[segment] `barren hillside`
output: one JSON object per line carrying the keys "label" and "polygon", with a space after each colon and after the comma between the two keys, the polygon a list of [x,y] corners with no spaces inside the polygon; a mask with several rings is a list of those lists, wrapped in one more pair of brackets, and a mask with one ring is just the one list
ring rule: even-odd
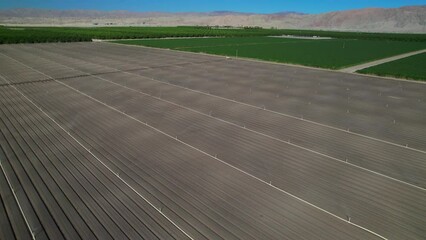
{"label": "barren hillside", "polygon": [[382,32],[413,32],[426,33],[426,6],[410,6],[412,7],[390,8],[386,9],[382,8],[374,8],[345,11],[333,12],[322,14],[306,14],[291,12],[281,12],[273,14],[265,14],[243,13],[222,11],[203,13],[191,13],[138,12],[120,11],[110,11],[68,10],[64,11],[56,10],[28,9],[13,9],[0,11],[0,24],[8,25],[79,26],[103,26],[107,25],[126,26],[165,26],[188,25],[202,25],[253,26],[283,28],[343,30]]}

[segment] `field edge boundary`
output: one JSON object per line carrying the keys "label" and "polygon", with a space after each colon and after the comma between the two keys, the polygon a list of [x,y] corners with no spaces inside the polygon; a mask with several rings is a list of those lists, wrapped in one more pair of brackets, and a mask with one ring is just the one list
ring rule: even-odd
{"label": "field edge boundary", "polygon": [[183,53],[203,55],[207,56],[228,58],[236,60],[254,62],[267,64],[280,65],[291,67],[301,68],[314,70],[345,74],[351,75],[368,77],[381,79],[384,80],[402,81],[405,82],[421,84],[426,84],[426,81],[415,80],[411,79],[398,78],[394,77],[382,76],[370,74],[363,74],[355,72],[343,72],[338,69],[331,69],[302,65],[290,63],[286,63],[270,61],[258,59],[251,58],[237,57],[228,57],[221,55],[217,55],[199,52],[193,52],[173,49],[152,47],[141,45],[137,45],[127,44],[115,42],[116,40],[112,41],[108,41],[96,42],[93,43],[101,43],[121,45],[132,47],[137,47],[161,50],[166,51],[174,51]]}

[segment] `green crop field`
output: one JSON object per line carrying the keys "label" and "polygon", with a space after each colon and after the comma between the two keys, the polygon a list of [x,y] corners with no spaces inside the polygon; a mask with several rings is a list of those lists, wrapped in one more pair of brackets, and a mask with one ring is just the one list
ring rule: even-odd
{"label": "green crop field", "polygon": [[224,37],[247,36],[265,36],[269,35],[280,34],[280,30],[252,28],[240,29],[228,28],[230,29],[198,27],[87,27],[83,28],[73,27],[0,27],[0,43],[22,43],[45,42],[61,42],[84,41],[91,41],[91,39],[126,39],[180,37],[193,37],[216,36]]}
{"label": "green crop field", "polygon": [[394,61],[386,63],[358,71],[358,72],[368,74],[372,74],[382,76],[389,76],[394,77],[411,79],[420,80],[426,81],[426,53],[422,53],[417,55]]}
{"label": "green crop field", "polygon": [[328,31],[298,30],[273,29],[251,28],[242,28],[196,27],[79,27],[14,27],[0,26],[0,44],[11,43],[60,42],[91,41],[91,39],[129,39],[152,38],[177,37],[202,37],[206,36],[229,37],[235,37],[283,35],[312,36],[317,36],[330,37],[342,39],[368,39],[409,41],[426,42],[426,34],[407,34],[385,33],[338,32]]}
{"label": "green crop field", "polygon": [[[91,39],[143,39],[141,40],[129,40],[115,41],[120,43],[142,45],[153,47],[166,48],[185,51],[198,52],[244,58],[248,58],[333,69],[338,69],[408,52],[426,48],[426,34],[371,33],[306,30],[273,29],[251,28],[211,27],[202,26],[176,27],[22,27],[0,26],[0,44],[23,43],[62,42],[93,41]],[[321,40],[278,38],[266,37],[282,35],[330,37],[334,39]],[[388,73],[396,76],[418,78],[418,75],[412,76],[407,74],[402,68],[402,73]],[[156,39],[159,38],[178,38],[187,37],[186,39]],[[419,62],[413,62],[418,70]]]}
{"label": "green crop field", "polygon": [[[25,43],[48,42],[63,42],[86,41],[91,41],[91,39],[129,39],[152,38],[181,37],[231,37],[254,36],[259,36],[280,35],[284,34],[284,30],[269,29],[251,28],[240,29],[230,28],[189,27],[89,27],[82,28],[74,27],[0,27],[0,43]],[[404,39],[418,41],[426,41],[426,36],[423,40],[423,35],[397,35],[397,37],[403,37]],[[392,34],[385,37],[394,37]]]}
{"label": "green crop field", "polygon": [[397,41],[381,40],[330,39],[319,40],[264,37],[246,37],[242,38],[213,38],[191,39],[172,39],[115,41],[118,43],[130,44],[195,52],[199,52],[226,56],[257,59],[276,62],[296,64],[317,67],[333,69],[338,69],[400,54],[426,48],[426,42]]}

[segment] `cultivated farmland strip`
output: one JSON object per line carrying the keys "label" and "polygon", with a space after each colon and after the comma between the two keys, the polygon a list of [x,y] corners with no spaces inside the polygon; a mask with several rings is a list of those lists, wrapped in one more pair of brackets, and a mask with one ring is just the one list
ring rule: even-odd
{"label": "cultivated farmland strip", "polygon": [[[44,199],[61,199],[64,203],[48,207],[59,209],[71,204],[72,191],[63,180],[75,178],[74,183],[84,187],[92,194],[98,191],[105,193],[96,204],[109,208],[107,214],[117,229],[110,229],[112,235],[130,238],[151,238],[159,232],[167,236],[155,222],[143,220],[145,210],[128,211],[141,205],[142,197],[150,204],[146,211],[159,213],[194,238],[301,238],[352,238],[395,237],[409,239],[424,235],[425,215],[422,199],[426,198],[423,188],[405,184],[397,179],[421,185],[422,180],[422,150],[395,144],[335,127],[341,120],[333,121],[334,127],[306,120],[306,115],[293,116],[268,108],[288,106],[288,111],[295,111],[307,101],[314,105],[304,109],[314,116],[329,113],[338,117],[337,109],[347,108],[350,100],[356,116],[345,120],[347,124],[377,131],[374,126],[363,126],[368,120],[383,125],[392,114],[406,114],[406,116],[383,127],[380,133],[388,137],[403,129],[406,135],[421,143],[421,134],[415,130],[422,115],[419,110],[422,105],[421,89],[408,84],[394,86],[373,82],[374,90],[363,91],[356,81],[337,81],[332,73],[324,72],[310,97],[300,97],[309,86],[309,74],[301,73],[298,68],[285,67],[281,70],[271,65],[145,48],[146,56],[135,54],[134,48],[108,45],[73,44],[50,50],[48,45],[2,47],[0,61],[13,67],[3,88],[9,90],[1,95],[5,98],[2,121],[10,146],[23,152],[17,159],[23,165],[13,165],[22,179],[28,171],[31,181],[37,182],[36,191]],[[94,233],[93,227],[78,226],[77,219],[85,214],[81,206],[72,205],[75,210],[67,209],[58,214],[52,214],[58,228],[67,224],[73,226],[76,233]],[[395,106],[390,115],[378,116],[371,105],[366,107],[362,96]],[[303,77],[299,81],[285,80],[283,87],[277,82],[286,74]],[[341,137],[356,143],[348,150],[337,141]],[[361,166],[366,158],[375,160],[364,169],[352,164],[354,158]],[[31,72],[43,75],[48,81],[32,81]],[[404,149],[400,156],[410,159],[404,165],[397,161],[399,149]],[[27,76],[12,75],[20,69],[29,72]],[[68,153],[62,149],[70,144],[77,150]],[[370,170],[371,168],[383,171],[395,179]],[[35,156],[35,161],[28,163],[26,156]],[[73,234],[71,230],[61,232],[65,237]],[[258,71],[249,71],[257,66],[265,66]],[[376,150],[381,148],[390,152],[385,154]],[[290,89],[277,94],[275,89]],[[311,144],[324,139],[326,135],[324,144]],[[14,199],[21,199],[25,206],[25,195]],[[350,93],[337,90],[346,87]],[[8,81],[20,83],[7,86]],[[333,99],[339,102],[329,107]],[[406,98],[408,90],[414,94]],[[48,218],[42,215],[42,224]],[[210,75],[219,74],[217,80]]]}
{"label": "cultivated farmland strip", "polygon": [[[155,225],[151,225],[150,228],[152,230],[146,229],[144,229],[143,226],[139,225],[140,226],[135,226],[146,239],[153,239],[155,235],[149,235],[149,231],[157,232],[162,239],[171,238],[166,235],[157,229]],[[119,198],[120,199],[125,202],[116,204],[116,206],[121,207],[123,212],[123,207],[126,206],[132,206],[131,202],[134,200],[127,200],[125,199],[130,199],[120,195],[120,190],[115,189],[115,192]],[[104,226],[108,226],[108,228],[107,229],[112,232],[112,235],[118,237],[122,238],[125,236],[123,235],[118,235],[121,231],[117,229],[115,231],[113,225],[109,226],[107,225],[105,221],[108,217],[103,217],[101,221],[103,222]],[[86,177],[91,178],[90,182],[86,182],[84,186],[90,188],[91,183],[96,183],[96,179],[92,179],[94,178],[94,176],[100,177],[103,175],[98,173],[96,174],[92,173],[93,175],[88,174]],[[102,225],[98,226],[102,232],[100,232],[102,234],[99,234],[98,230],[94,230],[100,235],[97,235],[99,237],[103,239],[108,239],[105,237],[107,236],[102,233],[103,232],[106,232]],[[128,221],[133,219],[131,214],[129,213],[130,214],[126,214],[127,222]],[[140,213],[141,212],[135,206],[132,210],[136,212],[136,213]],[[59,154],[64,151],[66,156],[67,155],[66,150],[65,152],[62,148],[62,151],[53,151],[57,153],[55,154]],[[83,213],[83,216],[90,219],[90,214],[86,213]],[[77,153],[76,157],[78,158],[71,161],[75,163],[77,159],[82,159],[82,156],[79,157]],[[97,191],[96,189],[92,189],[90,193],[90,194],[94,195]],[[43,152],[48,153],[49,153],[49,149],[45,147]],[[84,173],[84,167],[79,167],[78,169]],[[179,237],[181,240],[183,237],[182,235],[178,234],[174,235]],[[104,184],[106,184],[111,187],[114,184],[107,184],[107,181],[104,181]],[[48,146],[53,146],[59,142],[53,142],[53,144],[47,145]],[[83,192],[80,189],[80,196],[84,196]],[[139,237],[134,236],[133,239],[139,239],[141,236],[138,235]],[[103,207],[104,211],[109,211],[107,207]],[[36,137],[41,135],[44,133],[39,132],[39,134],[35,135]],[[78,204],[75,198],[73,201],[74,204]],[[106,191],[102,191],[103,193],[102,194],[108,195]],[[26,129],[31,130],[30,124]],[[112,201],[113,197],[110,197],[108,201]],[[85,236],[84,239],[88,239],[91,237]],[[94,199],[100,199],[101,197],[99,196]],[[137,197],[133,196],[131,198],[138,199]],[[64,190],[69,189],[64,186]],[[121,186],[121,189],[125,189],[125,187]],[[150,220],[145,218],[144,221],[147,221]],[[55,162],[57,163],[52,163],[56,165],[59,163],[57,162]],[[19,104],[15,104],[15,106],[19,106]],[[44,126],[47,124],[42,124],[40,125]],[[59,157],[59,159],[63,159],[63,157]],[[64,206],[64,210],[68,208]],[[52,159],[53,162],[54,162],[55,158]],[[68,163],[68,170],[70,169]],[[36,110],[32,112],[37,112],[37,110]],[[163,225],[167,226],[167,223]],[[128,237],[131,237],[131,235],[128,235]],[[42,141],[36,141],[39,142],[44,142]],[[86,158],[87,156],[87,151],[86,153]],[[66,161],[64,160],[64,161],[66,165]],[[93,172],[93,168],[92,166],[92,170]],[[81,177],[78,179],[82,179]],[[98,183],[98,187],[99,189],[99,185]],[[129,234],[129,232],[125,233]],[[124,212],[121,213],[125,213],[125,210]],[[83,230],[83,227],[82,229],[79,230]],[[90,206],[90,201],[89,204]]]}
{"label": "cultivated farmland strip", "polygon": [[[3,210],[1,218],[1,229],[0,233],[1,239],[31,239],[31,235],[29,231],[28,227],[23,217],[15,198],[14,197],[12,191],[4,174],[3,169],[0,169],[0,193]],[[0,155],[1,159],[5,159],[6,157],[1,148],[0,149]]]}
{"label": "cultivated farmland strip", "polygon": [[[172,169],[174,168],[170,169],[171,172],[168,173],[171,174],[173,173],[173,170]],[[64,93],[60,94],[57,96],[62,96],[63,98],[64,94],[62,94]],[[241,184],[237,184],[236,187],[238,186],[241,187]],[[64,108],[66,105],[63,105]],[[246,209],[248,208],[244,208],[242,209]],[[80,104],[79,104],[80,106],[82,105]],[[297,230],[300,231],[300,229]],[[33,93],[36,94],[38,93]],[[57,98],[60,99],[62,98]],[[69,102],[70,102],[70,101],[66,101]],[[94,109],[96,108],[91,108]],[[47,82],[46,84],[48,84]],[[37,92],[39,92],[38,90]],[[77,100],[76,98],[75,100]],[[76,106],[78,106],[77,104]],[[165,159],[167,159],[166,157]],[[264,198],[263,196],[262,198]],[[237,204],[236,206],[238,206]],[[34,90],[35,90],[35,89],[34,88]],[[53,97],[53,96],[52,95],[52,97]],[[40,99],[39,98],[39,100],[40,100]],[[73,101],[71,101],[71,102],[72,102]],[[75,113],[74,112],[74,114],[75,114]],[[98,114],[98,116],[99,116],[99,115]],[[69,119],[69,118],[68,117],[68,119]],[[106,132],[107,132],[107,131],[106,130]],[[163,151],[164,151],[164,150],[163,149]],[[222,171],[223,171],[223,170],[222,169]],[[220,172],[221,172],[221,171],[220,170]],[[231,174],[231,176],[232,176],[232,175]],[[223,185],[222,184],[222,186],[223,186]],[[235,190],[234,189],[234,191],[235,191]],[[251,197],[251,194],[250,195]],[[321,219],[321,218],[320,217],[320,219]],[[278,229],[279,229],[279,228],[278,227]],[[297,229],[297,228],[296,227],[296,229]],[[281,228],[281,230],[282,230],[282,229]]]}
{"label": "cultivated farmland strip", "polygon": [[[127,98],[128,99],[130,98],[124,97],[127,95],[124,93],[122,94],[116,95],[121,97],[121,101],[120,99],[115,99],[119,101],[117,102],[122,102],[124,101],[125,102],[129,100],[125,100],[125,101],[123,100]],[[165,111],[157,111],[161,113],[162,112],[167,112]],[[228,137],[224,137],[224,139],[230,138]],[[106,92],[108,92],[104,90],[106,89],[102,89]],[[232,134],[235,135],[239,135],[237,134]],[[206,128],[208,127],[204,127],[202,128]],[[213,124],[212,124],[213,126],[215,125]]]}
{"label": "cultivated farmland strip", "polygon": [[[161,104],[146,97],[140,97],[139,102],[135,96],[125,91],[117,92],[116,87],[109,86],[114,92],[106,88],[107,83],[102,86],[93,79],[84,81],[84,87],[79,89],[102,101],[113,99],[115,95],[122,98],[110,103],[115,107],[145,122],[145,121],[179,139],[213,155],[218,154],[218,157],[267,181],[272,181],[274,185],[289,190],[296,195],[301,186],[310,186],[309,199],[306,194],[300,197],[316,203],[319,207],[331,206],[322,199],[336,191],[335,200],[344,203],[350,212],[361,214],[361,222],[369,222],[373,218],[370,214],[381,216],[394,215],[393,218],[400,218],[395,223],[388,222],[381,226],[385,228],[391,225],[397,226],[406,221],[408,226],[420,220],[419,218],[410,224],[410,217],[403,217],[405,211],[416,213],[421,206],[413,206],[412,210],[405,210],[400,209],[401,204],[407,207],[412,204],[413,197],[417,195],[419,205],[426,192],[412,189],[408,186],[402,188],[398,183],[382,179],[376,176],[353,169],[343,163],[335,165],[334,161],[329,162],[324,158],[311,156],[307,152],[301,155],[284,144],[276,143],[260,136],[255,136],[242,130],[223,126],[214,122],[176,108],[163,108]],[[327,180],[333,172],[338,174],[330,179],[340,179],[339,186],[335,186]],[[392,197],[396,190],[406,192],[397,195],[411,196],[404,199]],[[302,176],[312,172],[311,181],[307,181]],[[130,109],[135,109],[140,102],[144,102],[144,107],[137,111]],[[381,186],[388,186],[390,191],[376,191]],[[158,116],[149,112],[168,113],[159,118]],[[297,181],[297,185],[291,185],[293,175]],[[77,79],[72,83],[66,82],[78,88]],[[92,84],[99,87],[95,89],[88,86]],[[374,219],[368,226],[379,221]],[[344,188],[346,180],[349,188]],[[374,185],[368,185],[367,182],[374,182]],[[330,210],[337,213],[342,210]],[[299,159],[306,159],[302,163]],[[339,214],[344,218],[346,214]],[[357,204],[364,201],[361,206]],[[305,168],[307,172],[300,170]],[[389,187],[396,183],[395,187]],[[404,205],[399,201],[405,201]],[[309,166],[309,170],[304,165]],[[356,221],[354,216],[352,221]]]}
{"label": "cultivated farmland strip", "polygon": [[[191,91],[150,79],[129,75],[118,74],[104,74],[100,79],[111,80],[119,84],[123,84],[143,91],[142,93],[150,94],[164,99],[171,99],[179,104],[205,113],[212,114],[217,118],[223,119],[255,130],[280,139],[286,141],[335,157],[342,161],[349,162],[407,182],[416,185],[425,186],[423,161],[420,160],[425,156],[421,152],[409,151],[412,149],[402,148],[396,148],[393,146],[382,142],[343,132],[280,115],[275,114],[269,111],[261,111],[257,108],[251,108],[250,106],[239,104],[235,102],[213,96]],[[75,62],[68,59],[65,63],[72,64],[72,69],[79,66],[71,63]],[[364,147],[355,144],[351,150],[352,145],[347,146],[349,142],[356,142]],[[48,55],[51,59],[52,55],[41,51],[39,55]],[[272,127],[266,125],[276,119]],[[62,60],[54,55],[56,63]],[[332,137],[331,142],[326,140],[326,137]],[[295,128],[300,130],[289,134],[289,131],[293,132]],[[291,121],[291,128],[286,125]],[[338,145],[330,149],[330,145]],[[384,149],[378,153],[376,149]],[[377,161],[372,163],[371,164],[370,160]],[[303,135],[309,135],[304,138]],[[401,159],[404,159],[401,164]],[[294,126],[297,124],[301,126]]]}
{"label": "cultivated farmland strip", "polygon": [[[386,129],[374,127],[366,128],[370,126],[375,126],[372,116],[363,119],[362,112],[365,107],[373,106],[375,101],[371,101],[367,104],[364,103],[355,109],[351,109],[352,105],[342,105],[339,110],[320,103],[320,101],[310,101],[314,106],[307,107],[309,102],[299,98],[304,96],[306,91],[302,92],[294,102],[286,100],[285,96],[289,93],[280,94],[281,98],[275,99],[277,92],[273,92],[268,95],[255,95],[257,91],[265,92],[260,88],[266,84],[275,84],[264,75],[259,75],[265,78],[266,83],[261,82],[252,87],[245,85],[238,93],[229,92],[228,87],[234,85],[235,79],[251,79],[250,75],[260,67],[271,67],[265,64],[241,61],[232,61],[232,65],[225,62],[211,63],[216,65],[216,69],[221,69],[220,73],[216,70],[209,70],[208,82],[202,85],[204,89],[208,88],[207,92],[226,97],[234,97],[239,101],[261,107],[265,105],[267,109],[290,114],[298,117],[302,116],[306,119],[310,119],[337,127],[343,130],[352,129],[352,131],[397,143],[403,146],[407,145],[416,148],[423,149],[422,137],[421,128],[417,127],[422,117],[410,117],[410,111],[405,108],[398,110],[399,104],[393,104],[389,96],[395,95],[404,99],[411,99],[412,104],[424,104],[424,85],[415,83],[380,80],[375,78],[371,78],[324,71],[282,66],[273,66],[272,70],[280,72],[279,82],[286,81],[292,83],[297,82],[302,78],[312,81],[314,75],[317,82],[326,77],[328,84],[320,84],[324,86],[330,85],[330,78],[333,84],[343,84],[340,91],[334,91],[334,93],[347,93],[344,99],[348,99],[347,91],[349,91],[350,103],[358,100],[357,95],[363,92],[356,89],[360,87],[362,91],[367,90],[364,86],[373,86],[380,82],[380,88],[373,89],[374,94],[369,94],[367,99],[378,97],[386,100],[386,104],[377,105],[371,113],[375,114],[378,121],[385,125],[389,123]],[[188,79],[194,80],[191,73],[205,66],[199,64],[197,68],[191,67],[181,67],[160,77],[160,80],[203,91],[203,89],[197,88]],[[125,54],[126,58],[135,51],[133,47],[111,46],[101,46],[109,44],[95,44],[95,48],[101,48],[105,56],[114,54],[114,59],[121,61]],[[181,55],[191,56],[192,54],[161,50],[149,49],[149,51],[156,51],[165,54],[183,56]],[[254,96],[247,99],[244,97],[251,87]],[[220,84],[214,88],[205,84],[212,84],[213,79]],[[337,107],[342,100],[333,99],[332,105]],[[324,112],[337,116],[333,118],[324,118]],[[154,75],[147,75],[148,71],[144,70],[139,74],[156,78]],[[231,71],[238,73],[236,78],[228,76]],[[236,71],[225,69],[237,65]],[[176,79],[179,74],[183,77],[180,82]],[[207,78],[195,78],[196,82]],[[132,57],[140,59],[143,54]],[[320,96],[321,91],[317,90],[316,96]],[[410,125],[403,122],[411,119]],[[275,87],[271,89],[282,89],[282,87]],[[393,125],[395,119],[399,124]],[[111,63],[110,67],[118,67]],[[224,80],[220,80],[220,76],[224,76]],[[123,49],[128,48],[129,54]],[[86,50],[80,54],[86,55]],[[243,72],[242,67],[248,70]],[[402,114],[393,114],[397,111]],[[365,97],[360,100],[365,102]],[[117,49],[121,49],[121,55]],[[294,87],[288,89],[293,91]],[[420,109],[415,107],[409,109]],[[87,45],[84,47],[90,50]],[[322,111],[315,111],[322,108]],[[226,75],[222,74],[225,70]]]}

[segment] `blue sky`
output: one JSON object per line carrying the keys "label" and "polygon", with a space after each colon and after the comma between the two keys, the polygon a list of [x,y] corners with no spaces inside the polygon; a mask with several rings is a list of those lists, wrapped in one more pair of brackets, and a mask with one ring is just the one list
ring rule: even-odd
{"label": "blue sky", "polygon": [[196,11],[201,12],[221,10],[261,13],[271,13],[285,11],[294,11],[306,13],[320,13],[332,11],[354,9],[370,7],[397,7],[411,5],[426,5],[426,0],[216,0],[212,1],[188,0],[0,0],[0,8],[36,8],[59,9],[81,9],[104,10],[119,10],[142,11],[160,11],[175,12]]}

